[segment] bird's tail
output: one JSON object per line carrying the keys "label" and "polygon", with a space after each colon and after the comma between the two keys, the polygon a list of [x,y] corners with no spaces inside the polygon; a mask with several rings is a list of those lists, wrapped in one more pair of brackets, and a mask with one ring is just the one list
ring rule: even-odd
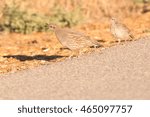
{"label": "bird's tail", "polygon": [[134,38],[134,37],[131,33],[130,36],[133,40]]}
{"label": "bird's tail", "polygon": [[97,41],[92,39],[92,43],[93,43],[92,47],[97,48],[101,47],[101,46]]}

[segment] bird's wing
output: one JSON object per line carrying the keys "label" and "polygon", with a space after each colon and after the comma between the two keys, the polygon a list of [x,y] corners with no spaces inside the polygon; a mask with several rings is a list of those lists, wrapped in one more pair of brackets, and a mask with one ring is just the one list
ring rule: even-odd
{"label": "bird's wing", "polygon": [[71,36],[69,37],[74,38],[75,42],[78,44],[86,46],[100,46],[98,42],[92,39],[88,36],[84,35],[84,33],[76,32],[72,32],[68,34]]}
{"label": "bird's wing", "polygon": [[119,30],[122,30],[128,32],[126,33],[130,33],[130,31],[128,27],[124,24],[118,23],[117,26]]}
{"label": "bird's wing", "polygon": [[131,31],[126,25],[122,24],[124,30],[127,31],[128,35],[129,33],[130,38],[134,38],[134,37],[131,32]]}
{"label": "bird's wing", "polygon": [[66,45],[66,44],[69,45],[75,46],[79,48],[85,47],[88,46],[100,46],[98,42],[90,39],[90,37],[85,35],[84,33],[79,32],[69,29],[62,29],[58,31],[56,31],[56,34],[60,42]]}

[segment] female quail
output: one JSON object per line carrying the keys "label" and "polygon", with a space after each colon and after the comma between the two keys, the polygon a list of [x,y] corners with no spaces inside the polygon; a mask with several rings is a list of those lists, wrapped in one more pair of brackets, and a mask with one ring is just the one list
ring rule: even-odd
{"label": "female quail", "polygon": [[118,22],[116,18],[111,18],[111,32],[113,35],[118,41],[120,43],[121,40],[126,40],[124,41],[129,40],[133,39],[133,36],[130,31],[125,25],[120,23],[121,22]]}
{"label": "female quail", "polygon": [[66,28],[61,28],[56,25],[52,24],[50,24],[49,27],[52,31],[54,31],[57,38],[61,44],[65,47],[69,48],[71,50],[79,50],[80,52],[80,49],[89,47],[93,46],[94,47],[100,47],[100,45],[97,41],[89,39],[91,38],[89,37],[84,35],[83,33],[77,32],[73,30]]}

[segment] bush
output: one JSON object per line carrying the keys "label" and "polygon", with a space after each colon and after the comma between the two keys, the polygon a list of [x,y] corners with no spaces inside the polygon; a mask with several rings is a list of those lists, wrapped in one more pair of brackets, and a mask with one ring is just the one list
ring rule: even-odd
{"label": "bush", "polygon": [[48,31],[48,28],[46,26],[47,23],[55,23],[60,25],[65,26],[71,27],[78,24],[82,18],[81,17],[81,12],[79,8],[73,10],[69,12],[66,12],[66,11],[62,9],[58,6],[53,9],[52,14],[51,16],[47,15],[43,15],[36,13],[30,13],[26,11],[20,10],[22,9],[18,6],[20,5],[11,4],[13,5],[6,5],[3,11],[3,19],[0,23],[0,27],[1,31],[6,31],[11,33],[13,32],[27,34],[33,32],[43,32]]}
{"label": "bush", "polygon": [[64,26],[71,27],[80,23],[83,19],[83,18],[80,7],[76,7],[78,8],[71,10],[73,11],[68,12],[64,10],[59,6],[55,6],[57,7],[53,8],[52,13],[52,17],[51,15],[50,21],[61,25]]}

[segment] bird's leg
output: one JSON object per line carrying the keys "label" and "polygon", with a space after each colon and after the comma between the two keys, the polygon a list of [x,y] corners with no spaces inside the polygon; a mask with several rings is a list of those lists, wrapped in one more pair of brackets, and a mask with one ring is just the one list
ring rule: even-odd
{"label": "bird's leg", "polygon": [[69,59],[74,58],[72,57],[77,57],[77,54],[80,52],[78,50],[74,50],[73,52],[72,50],[71,56],[70,54]]}
{"label": "bird's leg", "polygon": [[70,54],[68,58],[70,59],[74,57],[74,52],[72,52],[71,55]]}
{"label": "bird's leg", "polygon": [[124,39],[124,43],[125,43],[129,40],[126,39]]}
{"label": "bird's leg", "polygon": [[84,54],[87,50],[83,49],[79,49],[81,50],[76,50],[75,52],[75,56],[78,57]]}
{"label": "bird's leg", "polygon": [[80,56],[84,54],[89,52],[89,48],[83,48],[83,49],[79,51],[79,56]]}
{"label": "bird's leg", "polygon": [[84,53],[84,51],[83,50],[79,50],[79,56],[83,55]]}
{"label": "bird's leg", "polygon": [[121,40],[121,39],[118,38],[118,44],[120,44]]}

